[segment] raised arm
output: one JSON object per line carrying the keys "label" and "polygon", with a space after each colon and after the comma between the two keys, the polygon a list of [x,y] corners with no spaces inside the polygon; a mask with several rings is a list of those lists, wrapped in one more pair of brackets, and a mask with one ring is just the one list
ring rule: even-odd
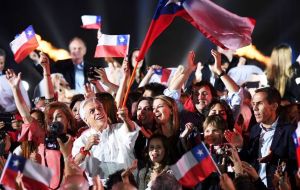
{"label": "raised arm", "polygon": [[9,68],[6,72],[6,77],[10,86],[12,90],[16,106],[19,112],[23,119],[25,124],[28,123],[32,122],[32,118],[33,119],[30,114],[30,111],[23,97],[20,89],[21,73],[20,74],[19,72],[17,76],[14,71],[10,69]]}
{"label": "raised arm", "polygon": [[229,92],[237,92],[239,91],[239,87],[232,78],[227,75],[226,72],[223,71],[221,67],[221,54],[215,50],[211,50],[211,53],[214,58],[215,62],[213,66],[212,67],[212,71],[221,79],[224,84],[226,88]]}
{"label": "raised arm", "polygon": [[195,55],[194,51],[190,51],[188,55],[188,63],[187,65],[182,72],[177,75],[177,74],[173,77],[168,87],[169,90],[180,90],[185,82],[186,82],[188,78],[196,68],[196,64],[194,62]]}
{"label": "raised arm", "polygon": [[41,67],[42,65],[43,71],[43,79],[45,83],[45,98],[48,100],[50,100],[54,98],[54,90],[50,75],[50,63],[48,58],[45,54],[41,52],[40,55],[40,62],[39,60]]}
{"label": "raised arm", "polygon": [[150,66],[146,74],[142,80],[139,85],[139,89],[140,87],[144,87],[147,83],[148,84],[151,78],[154,73],[155,69],[161,69],[162,67],[158,65],[154,65]]}
{"label": "raised arm", "polygon": [[126,89],[127,89],[127,82],[130,76],[129,65],[128,67],[128,62],[127,58],[124,58],[122,65],[123,74],[122,77],[119,88],[116,95],[115,99],[117,107],[118,108],[120,108],[122,105]]}
{"label": "raised arm", "polygon": [[109,81],[109,80],[104,69],[102,68],[99,69],[95,68],[95,72],[99,75],[97,76],[96,76],[101,82],[109,88],[109,92],[111,93],[115,93],[113,94],[117,93],[117,91],[119,87],[120,86],[116,85]]}

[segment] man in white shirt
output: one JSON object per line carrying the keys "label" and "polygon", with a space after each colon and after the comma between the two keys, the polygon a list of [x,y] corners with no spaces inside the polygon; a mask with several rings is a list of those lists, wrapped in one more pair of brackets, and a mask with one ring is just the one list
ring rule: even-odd
{"label": "man in white shirt", "polygon": [[82,102],[80,106],[80,115],[82,118],[90,128],[83,133],[74,143],[72,151],[72,155],[76,163],[81,165],[81,167],[85,168],[89,176],[92,177],[99,174],[101,179],[106,179],[111,174],[118,170],[129,167],[135,158],[133,152],[134,145],[138,135],[139,128],[128,116],[127,109],[121,109],[117,112],[119,117],[124,123],[111,124],[113,125],[108,124],[108,119],[102,104],[94,98],[92,98]]}

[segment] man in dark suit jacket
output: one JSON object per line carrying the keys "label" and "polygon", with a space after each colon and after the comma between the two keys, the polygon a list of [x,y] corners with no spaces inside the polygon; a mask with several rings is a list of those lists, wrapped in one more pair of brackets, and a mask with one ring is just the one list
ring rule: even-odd
{"label": "man in dark suit jacket", "polygon": [[254,115],[258,124],[255,125],[251,128],[249,144],[243,149],[241,158],[251,163],[251,165],[255,167],[261,179],[269,189],[273,189],[272,180],[278,165],[283,161],[287,164],[286,170],[290,178],[292,186],[294,185],[294,173],[297,169],[297,166],[295,152],[295,147],[292,138],[292,134],[297,127],[283,122],[279,115],[279,110],[281,98],[279,92],[275,88],[269,87],[257,89],[252,100]]}
{"label": "man in dark suit jacket", "polygon": [[69,49],[71,57],[71,59],[64,60],[56,62],[52,68],[51,67],[52,73],[61,73],[69,84],[71,88],[71,89],[75,89],[77,92],[82,93],[84,92],[84,84],[88,82],[88,78],[87,75],[89,68],[93,66],[92,65],[84,61],[84,57],[86,53],[86,46],[84,42],[81,38],[75,37],[70,41],[69,45]]}

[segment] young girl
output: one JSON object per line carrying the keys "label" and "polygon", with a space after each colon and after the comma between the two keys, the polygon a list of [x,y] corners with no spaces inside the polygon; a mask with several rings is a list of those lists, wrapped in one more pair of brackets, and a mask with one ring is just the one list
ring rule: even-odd
{"label": "young girl", "polygon": [[158,176],[165,173],[171,173],[171,171],[168,166],[169,160],[168,162],[169,154],[169,146],[167,142],[167,138],[163,135],[157,134],[153,134],[150,138],[148,142],[147,151],[147,162],[146,167],[140,170],[139,173],[139,180],[138,178],[139,185],[139,189],[142,190],[149,188],[150,189],[152,183],[156,178]]}

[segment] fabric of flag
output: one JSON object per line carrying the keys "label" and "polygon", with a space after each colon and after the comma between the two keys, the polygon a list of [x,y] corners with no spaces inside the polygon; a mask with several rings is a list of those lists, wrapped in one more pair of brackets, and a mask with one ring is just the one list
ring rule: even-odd
{"label": "fabric of flag", "polygon": [[300,168],[300,123],[299,121],[298,126],[294,133],[293,132],[293,137],[295,145],[296,151],[296,155],[298,164],[298,168]]}
{"label": "fabric of flag", "polygon": [[23,174],[22,180],[24,184],[24,185],[27,189],[31,189],[48,190],[49,188],[50,181],[52,177],[52,173],[50,169],[34,162],[30,160],[27,160],[23,157],[12,154],[10,154],[7,160],[5,165],[0,179],[0,183],[7,187],[11,189],[15,189],[16,188],[16,184],[15,183],[16,177],[19,171]]}
{"label": "fabric of flag", "polygon": [[100,16],[88,15],[83,15],[82,17],[81,15],[82,23],[82,28],[89,29],[101,29],[101,18]]}
{"label": "fabric of flag", "polygon": [[185,153],[177,163],[171,166],[172,171],[173,171],[176,178],[183,186],[191,188],[193,187],[206,178],[213,172],[218,172],[218,168],[216,166],[203,142],[201,142],[201,143],[190,150],[189,152]]}
{"label": "fabric of flag", "polygon": [[101,34],[101,35],[98,40],[98,43],[96,49],[94,58],[95,57],[124,57],[128,54],[128,50],[129,46],[130,35],[111,35]]}
{"label": "fabric of flag", "polygon": [[14,55],[14,58],[17,63],[19,63],[23,60],[34,50],[39,46],[38,42],[36,38],[34,30],[32,26],[27,27],[25,30],[13,40],[10,44],[11,49]]}
{"label": "fabric of flag", "polygon": [[154,73],[151,77],[149,81],[149,83],[154,83],[152,82],[161,83],[165,85],[168,85],[171,79],[174,75],[177,69],[178,68],[163,68],[161,69],[156,69],[155,68]]}
{"label": "fabric of flag", "polygon": [[181,17],[198,29],[207,38],[217,45],[225,49],[235,49],[243,47],[251,43],[251,34],[253,30],[255,22],[255,20],[244,17],[240,17],[220,7],[209,0],[160,0],[152,21],[140,50],[139,56],[137,58],[137,62],[143,59],[147,51],[157,37],[171,24],[175,17]]}

